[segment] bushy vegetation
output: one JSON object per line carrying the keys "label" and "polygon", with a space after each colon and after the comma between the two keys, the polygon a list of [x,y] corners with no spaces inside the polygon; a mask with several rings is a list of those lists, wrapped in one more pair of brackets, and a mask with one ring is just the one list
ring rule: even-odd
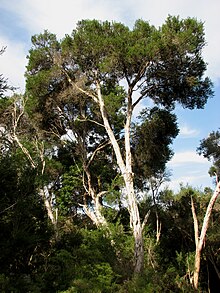
{"label": "bushy vegetation", "polygon": [[[0,288],[1,292],[60,292],[64,293],[79,292],[139,292],[194,292],[190,283],[190,278],[192,277],[195,246],[194,241],[193,222],[190,203],[192,195],[193,196],[199,212],[198,216],[202,219],[210,194],[188,187],[182,187],[177,195],[168,190],[161,192],[160,196],[161,200],[158,204],[159,216],[162,225],[160,241],[156,243],[156,227],[154,207],[151,197],[147,195],[141,206],[152,210],[144,233],[145,253],[145,267],[143,273],[137,276],[133,276],[133,240],[131,231],[124,229],[119,216],[116,224],[110,224],[110,230],[97,229],[93,224],[86,221],[83,226],[83,214],[64,220],[63,216],[58,220],[56,234],[47,219],[46,212],[42,207],[41,199],[35,200],[34,190],[28,190],[27,185],[35,175],[30,172],[24,176],[26,182],[18,182],[17,174],[10,172],[10,178],[6,178],[8,166],[15,168],[13,164],[9,165],[7,160],[7,169],[2,159],[1,164],[1,176],[5,175],[1,189],[1,194],[6,193],[2,203],[11,202],[16,198],[16,204],[7,209],[1,211],[1,244]],[[213,292],[219,281],[213,265],[217,267],[220,265],[218,256],[219,240],[217,236],[220,232],[218,226],[218,202],[213,215],[202,258],[201,285],[202,292],[208,292],[208,288],[212,287]],[[12,191],[10,183],[16,180],[17,189]],[[129,216],[126,220],[123,216],[123,222],[129,224]]]}

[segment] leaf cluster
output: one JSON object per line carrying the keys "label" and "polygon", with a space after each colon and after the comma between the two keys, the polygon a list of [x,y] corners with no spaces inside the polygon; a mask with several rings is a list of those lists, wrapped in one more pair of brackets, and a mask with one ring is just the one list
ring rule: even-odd
{"label": "leaf cluster", "polygon": [[134,164],[134,172],[136,177],[136,181],[138,186],[143,185],[146,180],[152,177],[157,177],[157,174],[164,172],[166,167],[166,163],[172,158],[173,152],[170,145],[179,132],[176,120],[176,116],[168,111],[163,109],[159,109],[157,106],[153,108],[144,110],[139,118],[140,118],[140,123],[136,125],[133,131],[132,140],[132,148]]}
{"label": "leaf cluster", "polygon": [[198,149],[197,150],[200,155],[202,155],[209,160],[211,160],[213,161],[213,165],[210,170],[210,172],[209,172],[211,176],[220,176],[220,131],[217,130],[210,133],[208,137],[202,140]]}

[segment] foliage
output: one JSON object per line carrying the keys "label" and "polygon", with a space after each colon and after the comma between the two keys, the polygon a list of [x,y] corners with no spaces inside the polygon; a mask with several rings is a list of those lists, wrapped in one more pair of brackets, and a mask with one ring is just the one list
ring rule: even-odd
{"label": "foliage", "polygon": [[220,147],[219,143],[220,139],[220,131],[215,131],[217,132],[212,131],[207,138],[202,140],[198,149],[199,154],[201,154],[206,158],[213,161],[213,165],[210,169],[209,174],[210,172],[210,176],[217,176],[217,180],[220,173]]}
{"label": "foliage", "polygon": [[134,168],[134,172],[136,176],[136,181],[140,187],[140,185],[146,183],[146,181],[153,177],[159,177],[159,174],[165,172],[166,164],[171,158],[173,154],[172,150],[170,149],[170,145],[172,141],[178,134],[178,129],[175,115],[166,110],[153,107],[155,108],[143,110],[139,118],[141,123],[135,126],[132,142],[133,146]]}

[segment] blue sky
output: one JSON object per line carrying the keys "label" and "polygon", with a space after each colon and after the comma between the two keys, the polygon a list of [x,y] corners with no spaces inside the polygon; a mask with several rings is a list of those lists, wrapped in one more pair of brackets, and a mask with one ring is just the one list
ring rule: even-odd
{"label": "blue sky", "polygon": [[220,23],[219,10],[220,12],[220,0],[168,0],[64,0],[60,1],[48,0],[0,0],[0,48],[7,45],[7,49],[4,55],[0,57],[0,73],[3,73],[8,79],[11,84],[19,88],[18,92],[23,92],[25,83],[24,79],[25,65],[28,63],[26,57],[31,45],[31,36],[40,33],[45,29],[57,34],[58,38],[62,38],[66,33],[70,33],[80,19],[92,19],[120,21],[129,26],[133,25],[136,19],[140,18],[150,22],[152,25],[159,26],[164,22],[168,15],[178,15],[182,18],[189,17],[194,17],[204,22],[207,45],[204,50],[204,59],[208,64],[207,75],[213,80],[215,96],[209,100],[204,110],[190,110],[178,108],[176,112],[180,129],[180,133],[174,142],[173,146],[175,153],[174,157],[168,165],[172,172],[170,187],[177,190],[180,183],[189,184],[195,187],[200,188],[207,186],[213,187],[212,180],[207,173],[211,163],[196,153],[196,149],[203,138],[207,137],[210,132],[217,130],[220,126],[220,117],[219,113],[220,105],[220,56],[219,52],[220,42],[220,35],[219,31]]}

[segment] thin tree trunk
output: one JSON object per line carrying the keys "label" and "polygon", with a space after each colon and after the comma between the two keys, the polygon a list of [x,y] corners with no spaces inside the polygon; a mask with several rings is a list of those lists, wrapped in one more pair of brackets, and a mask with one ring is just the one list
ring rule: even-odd
{"label": "thin tree trunk", "polygon": [[44,203],[44,205],[46,209],[48,217],[53,225],[55,229],[57,223],[56,218],[54,216],[51,204],[46,195],[47,191],[48,192],[46,187],[39,189],[39,193]]}
{"label": "thin tree trunk", "polygon": [[220,192],[220,183],[219,181],[212,196],[209,202],[203,222],[201,232],[199,237],[198,222],[192,197],[191,200],[192,211],[194,222],[194,228],[195,238],[196,250],[194,266],[194,270],[193,281],[194,287],[196,290],[198,289],[201,260],[201,256],[203,245],[204,247],[205,238],[209,224],[210,219],[213,208],[218,196]]}

